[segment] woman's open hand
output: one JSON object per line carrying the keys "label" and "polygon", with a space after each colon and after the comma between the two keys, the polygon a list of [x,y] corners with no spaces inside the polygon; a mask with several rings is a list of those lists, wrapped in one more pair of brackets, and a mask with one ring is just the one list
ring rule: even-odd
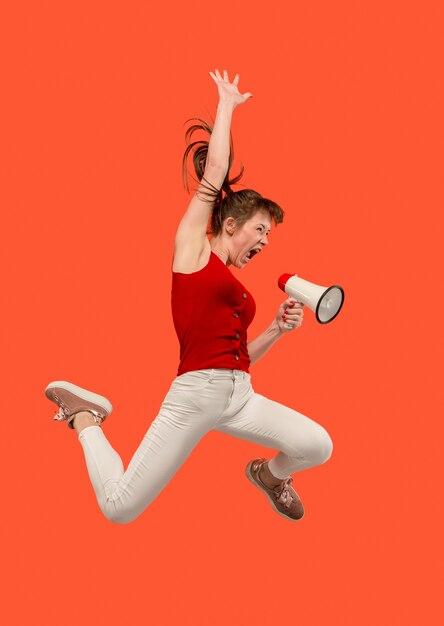
{"label": "woman's open hand", "polygon": [[[296,302],[290,298],[283,303],[280,307],[276,319],[279,328],[281,332],[291,332],[294,328],[298,328],[301,326],[303,319],[303,307],[306,306],[302,303]],[[284,324],[288,324],[292,327],[287,329]]]}
{"label": "woman's open hand", "polygon": [[228,102],[232,104],[234,109],[238,105],[243,103],[253,95],[249,91],[244,94],[241,95],[237,87],[239,79],[239,74],[236,75],[232,83],[229,82],[227,70],[223,70],[224,75],[223,79],[217,68],[216,68],[215,73],[209,72],[216,84],[218,89],[220,102]]}

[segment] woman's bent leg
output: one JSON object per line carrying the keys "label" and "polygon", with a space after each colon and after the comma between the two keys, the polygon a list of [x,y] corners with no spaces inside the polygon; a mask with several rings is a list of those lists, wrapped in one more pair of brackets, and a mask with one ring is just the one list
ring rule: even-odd
{"label": "woman's bent leg", "polygon": [[207,430],[204,423],[197,420],[186,425],[177,422],[162,409],[151,425],[125,471],[120,457],[110,444],[100,426],[91,426],[83,429],[78,437],[84,451],[88,473],[100,507],[104,515],[111,521],[122,524],[131,522],[142,513],[168,483],[186,459]]}
{"label": "woman's bent leg", "polygon": [[278,454],[271,459],[268,464],[269,469],[275,478],[284,479],[294,473],[326,462],[331,457],[333,446],[332,441],[326,430],[316,422],[296,411],[256,393],[250,388],[249,393],[243,393],[243,402],[236,406],[236,401],[218,422],[215,429],[248,441],[279,450]]}
{"label": "woman's bent leg", "polygon": [[200,370],[188,372],[176,378],[173,382],[156,418],[151,425],[125,471],[120,457],[110,444],[99,426],[89,426],[80,431],[78,437],[84,451],[88,472],[101,510],[108,519],[117,523],[129,523],[144,511],[171,479],[203,436],[214,427],[215,422],[223,412],[231,393],[230,380],[213,381],[211,370]]}

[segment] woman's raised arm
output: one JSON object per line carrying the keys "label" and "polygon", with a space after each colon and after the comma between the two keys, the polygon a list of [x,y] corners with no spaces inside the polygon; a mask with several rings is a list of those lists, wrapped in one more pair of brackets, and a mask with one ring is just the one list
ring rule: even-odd
{"label": "woman's raised arm", "polygon": [[182,219],[176,232],[175,243],[176,254],[185,251],[188,255],[192,246],[195,255],[199,255],[206,240],[207,227],[217,196],[217,192],[221,189],[229,167],[230,147],[230,130],[233,110],[240,104],[252,97],[251,93],[240,94],[237,86],[239,79],[239,75],[237,75],[231,84],[225,69],[223,79],[218,70],[215,70],[215,74],[209,72],[216,83],[219,94],[219,101],[214,126],[211,132],[206,159],[203,178]]}

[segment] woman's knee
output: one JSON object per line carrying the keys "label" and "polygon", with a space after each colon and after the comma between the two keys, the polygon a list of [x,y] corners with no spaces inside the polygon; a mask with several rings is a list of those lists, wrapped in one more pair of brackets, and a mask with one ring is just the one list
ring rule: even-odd
{"label": "woman's knee", "polygon": [[104,513],[106,518],[111,522],[122,525],[124,524],[128,524],[135,520],[137,516],[129,516],[125,514],[112,512],[114,513]]}
{"label": "woman's knee", "polygon": [[331,438],[327,431],[321,426],[319,426],[319,430],[317,435],[318,439],[318,444],[320,463],[324,463],[329,460],[332,454],[333,450],[333,443]]}
{"label": "woman's knee", "polygon": [[317,423],[304,438],[297,437],[291,452],[286,452],[292,457],[297,458],[304,462],[307,466],[312,466],[322,464],[326,462],[331,457],[333,449],[333,443],[327,431]]}
{"label": "woman's knee", "polygon": [[128,524],[135,520],[140,515],[142,511],[137,511],[133,508],[126,507],[122,506],[122,502],[119,500],[114,500],[108,499],[106,502],[102,503],[100,507],[103,514],[106,518],[109,521],[116,524]]}

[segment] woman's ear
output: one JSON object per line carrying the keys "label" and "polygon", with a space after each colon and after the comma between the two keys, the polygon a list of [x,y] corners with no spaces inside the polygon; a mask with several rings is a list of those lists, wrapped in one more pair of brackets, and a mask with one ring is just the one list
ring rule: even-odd
{"label": "woman's ear", "polygon": [[231,236],[234,234],[236,225],[234,218],[230,217],[227,220],[226,225],[226,229],[229,235]]}

